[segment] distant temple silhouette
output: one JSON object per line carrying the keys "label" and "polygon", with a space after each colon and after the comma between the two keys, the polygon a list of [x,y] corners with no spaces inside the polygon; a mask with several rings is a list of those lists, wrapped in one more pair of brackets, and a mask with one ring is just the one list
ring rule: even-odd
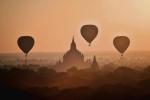
{"label": "distant temple silhouette", "polygon": [[93,61],[91,65],[91,69],[95,71],[98,71],[99,70],[99,66],[96,59],[96,56],[94,56]]}
{"label": "distant temple silhouette", "polygon": [[58,65],[60,70],[62,67],[62,70],[66,70],[72,67],[76,67],[80,69],[85,68],[91,67],[92,68],[97,70],[98,68],[99,70],[98,62],[97,64],[96,58],[94,55],[93,63],[90,62],[92,61],[87,60],[89,61],[85,61],[84,56],[77,48],[74,38],[74,36],[71,43],[70,49],[64,54],[62,62],[60,59],[56,65],[58,68]]}

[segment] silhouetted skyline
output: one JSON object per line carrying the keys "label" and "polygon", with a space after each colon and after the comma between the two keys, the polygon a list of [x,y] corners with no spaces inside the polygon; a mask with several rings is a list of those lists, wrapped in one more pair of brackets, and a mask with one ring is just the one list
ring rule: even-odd
{"label": "silhouetted skyline", "polygon": [[150,0],[0,0],[0,99],[8,100],[12,99],[17,100],[150,100],[150,45],[149,47],[150,41]]}

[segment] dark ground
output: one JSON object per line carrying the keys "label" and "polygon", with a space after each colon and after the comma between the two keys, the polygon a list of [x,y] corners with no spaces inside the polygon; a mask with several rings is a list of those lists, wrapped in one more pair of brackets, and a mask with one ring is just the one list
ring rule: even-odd
{"label": "dark ground", "polygon": [[52,69],[49,69],[45,67],[41,67],[38,71],[35,71],[31,69],[20,69],[21,66],[17,66],[11,69],[1,68],[0,69],[0,100],[150,100],[150,67],[148,67],[142,70],[137,70],[125,67],[120,67],[111,72],[103,72],[102,70],[98,71],[92,70],[91,69],[77,70],[75,67],[67,71],[69,72],[57,72]]}

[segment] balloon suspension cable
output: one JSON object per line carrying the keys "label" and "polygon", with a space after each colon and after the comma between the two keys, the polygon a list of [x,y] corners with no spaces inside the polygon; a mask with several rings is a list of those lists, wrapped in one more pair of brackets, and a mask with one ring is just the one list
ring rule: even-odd
{"label": "balloon suspension cable", "polygon": [[120,61],[121,66],[126,66],[126,64],[124,54],[121,54]]}
{"label": "balloon suspension cable", "polygon": [[25,66],[27,66],[27,58],[28,54],[25,54]]}

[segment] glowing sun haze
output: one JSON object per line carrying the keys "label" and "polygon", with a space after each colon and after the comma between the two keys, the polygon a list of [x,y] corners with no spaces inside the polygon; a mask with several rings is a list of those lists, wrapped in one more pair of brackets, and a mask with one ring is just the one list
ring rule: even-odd
{"label": "glowing sun haze", "polygon": [[[136,50],[150,50],[150,46],[147,44],[150,44],[150,0],[0,0],[0,43],[1,47],[0,49],[0,53],[15,52],[20,52],[16,42],[19,36],[26,35],[30,35],[34,37],[36,42],[32,52],[57,52],[61,51],[63,52],[69,49],[69,46],[73,36],[74,35],[76,43],[77,43],[79,50],[84,51],[115,51],[114,47],[112,42],[114,37],[120,35],[124,35],[128,36],[131,40],[131,44],[129,50],[129,51]],[[85,24],[93,24],[99,26],[99,33],[97,37],[93,42],[91,47],[89,47],[87,42],[81,37],[80,32],[80,27]]]}

